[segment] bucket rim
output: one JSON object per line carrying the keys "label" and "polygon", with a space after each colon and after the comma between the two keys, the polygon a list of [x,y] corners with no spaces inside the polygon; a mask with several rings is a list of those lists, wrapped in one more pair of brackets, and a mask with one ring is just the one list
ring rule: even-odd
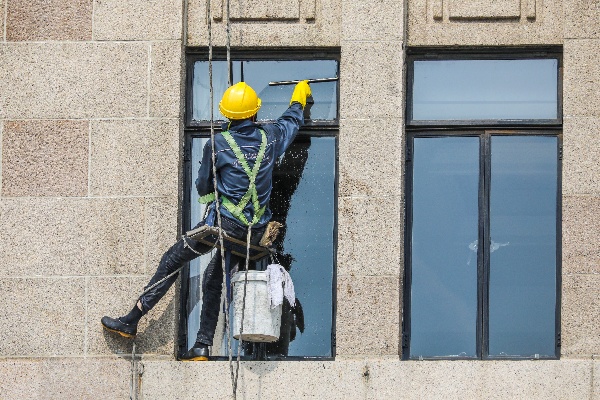
{"label": "bucket rim", "polygon": [[[248,270],[248,281],[263,281],[268,282],[266,271]],[[245,277],[246,271],[239,271],[234,273],[231,280],[232,283],[243,282],[245,281]]]}

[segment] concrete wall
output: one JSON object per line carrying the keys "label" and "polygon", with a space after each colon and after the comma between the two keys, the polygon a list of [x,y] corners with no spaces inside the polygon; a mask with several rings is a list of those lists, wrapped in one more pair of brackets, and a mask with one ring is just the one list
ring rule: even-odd
{"label": "concrete wall", "polygon": [[[231,0],[233,46],[339,46],[341,50],[337,295],[337,358],[330,362],[297,362],[241,363],[238,394],[247,399],[296,398],[457,398],[600,399],[600,244],[600,165],[598,158],[600,119],[600,4],[593,0],[406,0],[305,0],[251,1]],[[198,0],[0,0],[0,301],[6,311],[0,315],[0,398],[129,398],[132,343],[104,334],[98,321],[103,314],[116,315],[129,309],[178,231],[182,109],[182,48],[207,45],[206,1]],[[562,357],[560,361],[482,362],[399,362],[402,313],[403,245],[404,50],[406,46],[517,45],[564,45],[564,107]],[[142,323],[136,345],[141,357],[134,366],[143,399],[190,398],[231,398],[230,370],[227,362],[181,363],[174,360],[178,299],[175,289]],[[224,0],[211,0],[214,45],[225,45]]]}

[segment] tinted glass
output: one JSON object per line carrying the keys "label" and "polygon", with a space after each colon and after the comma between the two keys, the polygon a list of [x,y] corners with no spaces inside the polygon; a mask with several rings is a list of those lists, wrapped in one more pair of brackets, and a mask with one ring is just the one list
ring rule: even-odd
{"label": "tinted glass", "polygon": [[414,61],[414,71],[412,120],[485,120],[558,119],[557,103],[558,95],[558,59],[523,59],[521,60],[446,60]]}
{"label": "tinted glass", "polygon": [[[288,108],[294,85],[287,85],[269,86],[269,82],[321,78],[333,78],[338,76],[338,63],[334,60],[305,60],[301,61],[232,61],[233,84],[244,80],[256,91],[262,102],[262,106],[258,113],[258,120],[273,120],[277,118]],[[308,105],[305,115],[307,119],[318,120],[337,120],[337,80],[332,82],[312,83],[311,88],[314,102]],[[208,67],[208,61],[198,61],[194,63],[193,92],[193,120],[210,120],[210,97]],[[218,110],[218,104],[227,87],[226,62],[217,60],[213,65],[214,116],[217,121],[226,119]]]}
{"label": "tinted glass", "polygon": [[414,138],[411,256],[412,283],[411,288],[411,331],[410,354],[411,358],[438,356],[457,356],[476,357],[477,287],[478,192],[479,172],[479,137],[448,137],[444,138]]}
{"label": "tinted glass", "polygon": [[[300,311],[284,310],[282,321],[282,333],[280,341],[260,349],[248,346],[243,350],[246,355],[258,351],[264,351],[269,356],[287,355],[292,356],[332,356],[332,331],[334,247],[335,187],[335,138],[298,136],[285,154],[278,162],[274,172],[273,189],[270,206],[275,220],[285,224],[285,228],[280,234],[277,244],[279,263],[288,268],[294,283],[296,295],[302,306]],[[201,307],[201,277],[211,257],[204,256],[190,263],[190,275],[188,305],[188,348],[192,346],[196,338]],[[202,148],[207,139],[195,138],[192,145],[192,179],[195,179]],[[226,356],[228,351],[227,342],[223,335],[223,324],[221,318],[212,354]],[[191,198],[192,211],[190,224],[195,225],[202,215],[202,209],[197,202],[198,194],[192,189]],[[260,269],[266,267],[266,261],[256,267]],[[193,187],[193,182],[187,183]]]}
{"label": "tinted glass", "polygon": [[491,234],[489,300],[489,353],[493,356],[528,355],[555,356],[556,267],[557,219],[557,137],[498,136],[491,139],[491,184],[490,212]]}

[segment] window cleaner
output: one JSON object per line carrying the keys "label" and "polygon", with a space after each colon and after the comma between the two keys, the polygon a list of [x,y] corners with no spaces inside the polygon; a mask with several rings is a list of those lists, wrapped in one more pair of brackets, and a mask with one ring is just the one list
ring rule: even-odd
{"label": "window cleaner", "polygon": [[[268,206],[272,186],[271,181],[275,161],[283,154],[294,139],[303,121],[303,110],[312,91],[306,80],[297,83],[292,94],[289,108],[274,123],[256,124],[256,115],[261,106],[261,100],[250,86],[241,81],[226,90],[219,105],[220,112],[230,120],[222,126],[223,132],[205,145],[196,183],[196,188],[203,201],[207,203],[208,211],[205,217],[196,227],[207,226],[218,227],[229,236],[241,240],[248,236],[247,244],[258,245],[271,218],[271,212]],[[129,314],[119,318],[103,317],[101,323],[105,329],[131,339],[136,336],[138,322],[164,295],[177,278],[177,272],[182,265],[209,251],[214,247],[184,236],[163,255],[155,274]],[[217,252],[209,264],[203,278],[203,303],[200,327],[196,342],[180,359],[188,361],[208,361],[209,351],[208,347],[212,345],[220,307],[221,293],[224,272],[222,266],[229,270],[231,266],[242,262],[244,258],[226,251],[223,264],[221,252]]]}

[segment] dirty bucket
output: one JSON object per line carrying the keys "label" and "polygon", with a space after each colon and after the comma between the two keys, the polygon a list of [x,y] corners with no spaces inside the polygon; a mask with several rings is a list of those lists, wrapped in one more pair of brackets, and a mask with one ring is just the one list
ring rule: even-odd
{"label": "dirty bucket", "polygon": [[273,342],[279,339],[282,310],[282,306],[271,309],[268,300],[268,293],[267,276],[266,271],[248,271],[245,305],[243,331],[240,336],[240,332],[242,317],[242,308],[244,292],[245,270],[234,274],[232,279],[233,289],[233,308],[234,312],[233,323],[233,337],[239,340],[240,338],[245,341],[254,342]]}

